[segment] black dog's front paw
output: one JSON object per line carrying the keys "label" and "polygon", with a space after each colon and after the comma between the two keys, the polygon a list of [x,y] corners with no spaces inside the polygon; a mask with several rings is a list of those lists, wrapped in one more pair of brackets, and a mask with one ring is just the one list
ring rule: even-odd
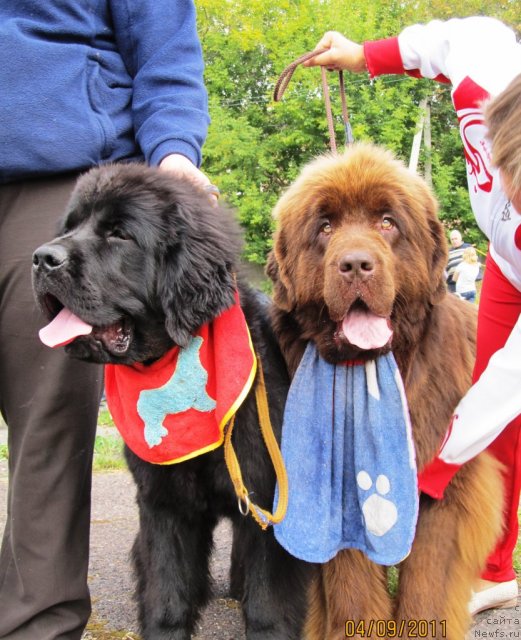
{"label": "black dog's front paw", "polygon": [[142,636],[143,640],[191,640],[192,634],[187,629],[182,629],[172,630],[172,628],[166,629],[158,629],[157,630],[144,632]]}

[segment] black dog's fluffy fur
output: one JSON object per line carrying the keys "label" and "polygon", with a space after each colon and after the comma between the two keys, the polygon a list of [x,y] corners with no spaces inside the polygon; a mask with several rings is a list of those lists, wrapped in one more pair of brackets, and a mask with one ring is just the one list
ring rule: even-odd
{"label": "black dog's fluffy fur", "polygon": [[[72,356],[100,363],[152,362],[175,344],[183,346],[199,326],[210,321],[232,303],[241,237],[229,210],[213,206],[204,192],[166,173],[138,165],[122,165],[93,169],[79,180],[58,237],[35,252],[33,274],[35,292],[42,308],[51,319],[64,306],[95,327],[91,335],[78,338],[65,348]],[[299,640],[305,616],[308,567],[288,555],[274,540],[272,531],[263,532],[251,517],[240,516],[221,448],[197,458],[165,467],[146,463],[126,449],[126,457],[137,486],[140,526],[132,551],[140,625],[144,640],[189,640],[200,611],[212,594],[208,565],[213,543],[213,531],[220,517],[229,517],[233,522],[232,589],[241,594],[248,640]],[[256,350],[261,358],[267,383],[272,423],[279,439],[284,402],[289,382],[284,364],[268,320],[268,304],[265,298],[239,281],[240,298]],[[270,510],[276,480],[258,425],[254,396],[251,392],[237,414],[233,439],[247,488],[254,492],[254,502]]]}

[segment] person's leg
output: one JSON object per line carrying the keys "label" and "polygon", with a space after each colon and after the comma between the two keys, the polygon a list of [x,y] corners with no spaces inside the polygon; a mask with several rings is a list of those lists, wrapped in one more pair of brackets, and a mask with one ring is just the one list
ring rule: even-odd
{"label": "person's leg", "polygon": [[[521,480],[521,415],[506,427],[488,449],[504,466],[505,512],[505,526],[504,533],[493,553],[489,557],[486,568],[482,575],[483,580],[499,583],[514,580],[513,552],[517,542],[519,524],[517,515],[519,503]],[[488,255],[479,308],[478,321],[477,355],[473,378],[475,382],[486,367],[491,356],[504,345],[521,312],[521,293],[508,282],[492,259]]]}
{"label": "person's leg", "polygon": [[92,454],[102,376],[102,368],[68,358],[62,349],[52,350],[40,343],[37,332],[46,322],[36,309],[31,287],[31,254],[37,246],[52,237],[75,180],[71,177],[0,186],[0,409],[8,426],[9,476],[7,518],[0,558],[0,638],[12,640],[79,640],[90,613],[90,598],[87,584]]}

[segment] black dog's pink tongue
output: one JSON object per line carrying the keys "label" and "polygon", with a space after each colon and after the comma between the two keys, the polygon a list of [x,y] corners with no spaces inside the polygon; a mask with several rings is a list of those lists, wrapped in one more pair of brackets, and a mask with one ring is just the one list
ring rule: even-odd
{"label": "black dog's pink tongue", "polygon": [[354,309],[347,314],[342,323],[342,331],[350,343],[362,349],[366,350],[378,348],[385,346],[389,341],[393,333],[389,326],[387,319],[373,313],[368,310]]}
{"label": "black dog's pink tongue", "polygon": [[58,347],[63,346],[71,342],[77,337],[83,335],[87,335],[92,332],[93,327],[83,321],[75,315],[67,308],[63,308],[55,318],[46,326],[39,331],[40,340],[46,345],[50,347]]}

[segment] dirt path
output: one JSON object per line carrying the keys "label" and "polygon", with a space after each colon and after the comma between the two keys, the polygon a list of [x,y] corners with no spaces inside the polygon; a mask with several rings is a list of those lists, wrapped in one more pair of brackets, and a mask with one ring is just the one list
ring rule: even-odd
{"label": "dirt path", "polygon": [[[93,481],[93,499],[89,580],[93,602],[93,624],[106,622],[111,629],[137,632],[136,613],[132,597],[132,579],[129,560],[129,552],[138,526],[137,511],[134,501],[135,491],[132,479],[128,471],[127,472],[95,473]],[[215,550],[212,563],[212,572],[215,582],[215,599],[205,611],[194,639],[244,640],[245,634],[238,603],[228,598],[227,593],[231,533],[228,524],[224,521],[217,529],[215,537]]]}
{"label": "dirt path", "polygon": [[[105,621],[111,629],[137,631],[128,556],[137,527],[137,513],[134,501],[134,488],[132,480],[128,472],[95,474],[93,486],[93,511],[91,541],[90,582],[94,605],[94,619]],[[216,586],[216,598],[204,612],[194,640],[245,640],[244,628],[238,603],[234,600],[227,598],[229,559],[229,552],[231,544],[231,530],[224,521],[216,530],[212,572]],[[468,633],[467,640],[478,640],[482,638],[521,639],[521,596],[516,609],[486,611],[476,617],[475,624]],[[98,640],[94,634],[91,640]]]}
{"label": "dirt path", "polygon": [[[135,504],[135,488],[130,474],[126,471],[94,473],[93,484],[91,530],[91,547],[89,569],[89,582],[93,604],[93,612],[84,640],[138,639],[135,606],[132,597],[133,587],[129,554],[138,525],[137,508]],[[231,543],[231,531],[224,521],[216,530],[214,555],[212,562],[212,573],[215,583],[215,598],[205,611],[199,624],[195,640],[241,640],[245,639],[244,628],[238,602],[227,597],[229,561],[229,551]],[[0,459],[0,531],[3,531],[6,515],[7,477],[7,462]]]}

